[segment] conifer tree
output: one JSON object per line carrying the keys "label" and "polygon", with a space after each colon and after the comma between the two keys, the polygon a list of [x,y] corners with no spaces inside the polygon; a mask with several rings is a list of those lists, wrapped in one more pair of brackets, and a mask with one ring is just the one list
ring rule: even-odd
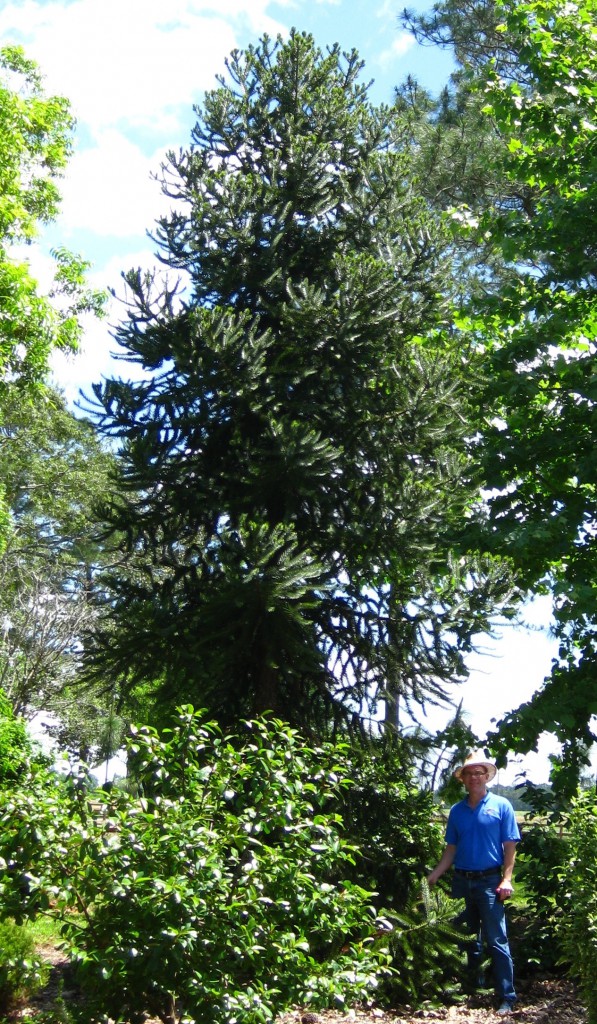
{"label": "conifer tree", "polygon": [[447,345],[446,235],[416,187],[408,125],[398,107],[372,107],[356,53],[319,52],[310,36],[293,32],[287,42],[267,40],[231,57],[219,87],[205,96],[189,148],[169,156],[163,186],[173,202],[172,214],[158,223],[155,235],[163,263],[178,276],[177,284],[133,271],[127,277],[133,300],[117,338],[146,374],[136,382],[111,380],[95,389],[101,428],[121,446],[121,498],[105,511],[114,532],[124,538],[119,570],[106,579],[105,628],[88,650],[89,672],[116,681],[125,695],[164,709],[186,699],[225,719],[271,710],[305,728],[325,729],[333,722],[359,722],[389,691],[394,715],[399,700],[440,699],[445,681],[464,676],[463,653],[508,585],[504,572],[452,553],[452,541],[476,493],[464,452],[466,392],[458,357]]}

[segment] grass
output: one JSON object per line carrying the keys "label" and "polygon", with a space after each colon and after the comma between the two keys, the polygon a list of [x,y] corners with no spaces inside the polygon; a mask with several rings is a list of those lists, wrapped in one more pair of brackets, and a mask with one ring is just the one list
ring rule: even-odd
{"label": "grass", "polygon": [[59,923],[51,917],[40,916],[34,921],[27,925],[28,930],[32,936],[36,946],[58,945],[62,940]]}

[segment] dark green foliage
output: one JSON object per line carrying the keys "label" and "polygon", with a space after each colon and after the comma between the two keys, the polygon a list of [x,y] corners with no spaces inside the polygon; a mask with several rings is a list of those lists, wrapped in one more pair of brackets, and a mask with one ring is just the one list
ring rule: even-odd
{"label": "dark green foliage", "polygon": [[570,971],[579,981],[590,1024],[597,1024],[597,989],[595,982],[597,971],[597,804],[594,790],[578,796],[575,800],[567,823],[569,848],[567,858],[560,871],[559,879],[562,891],[561,896],[562,912],[558,919],[558,933]]}
{"label": "dark green foliage", "polygon": [[521,825],[522,840],[517,857],[516,881],[525,896],[522,906],[515,904],[511,912],[513,953],[518,970],[522,973],[551,972],[557,969],[562,957],[562,950],[558,932],[560,917],[567,912],[567,901],[563,896],[559,874],[569,854],[569,844],[565,827],[565,816],[561,813],[554,813],[546,819],[532,820]]}
{"label": "dark green foliage", "polygon": [[445,298],[447,232],[418,191],[409,126],[399,109],[370,105],[356,54],[320,53],[310,37],[293,32],[287,42],[267,40],[229,58],[227,79],[198,108],[192,148],[170,156],[163,183],[177,210],[155,229],[162,262],[182,276],[180,290],[136,272],[128,275],[132,304],[117,339],[147,373],[136,384],[112,380],[96,390],[101,428],[121,444],[121,495],[106,511],[111,526],[123,539],[117,571],[103,579],[108,600],[103,632],[87,650],[91,675],[118,681],[125,699],[163,719],[181,699],[203,704],[224,723],[269,710],[321,736],[334,724],[360,729],[360,710],[411,700],[441,699],[444,682],[466,676],[463,656],[496,602],[509,595],[509,580],[498,563],[452,553],[453,538],[470,512],[476,487],[464,455],[467,413],[462,361],[442,334],[450,318]]}
{"label": "dark green foliage", "polygon": [[232,737],[188,709],[181,709],[174,729],[160,736],[149,728],[134,730],[130,748],[141,793],[88,793],[83,779],[64,785],[37,775],[13,799],[3,799],[0,817],[0,849],[6,865],[0,880],[0,896],[6,909],[33,917],[40,911],[59,919],[83,989],[87,1018],[107,1014],[117,1021],[130,1020],[147,1011],[170,1024],[178,1019],[263,1022],[291,1004],[325,1006],[369,998],[388,962],[387,954],[373,944],[376,927],[370,893],[346,878],[358,851],[343,838],[341,820],[335,813],[316,810],[323,803],[332,804],[346,784],[343,750],[328,746],[312,751],[294,731],[278,723],[249,722]]}
{"label": "dark green foliage", "polygon": [[411,897],[406,907],[401,913],[388,915],[393,927],[389,944],[394,972],[382,983],[381,998],[393,1006],[429,1004],[436,1005],[452,1001],[457,1002],[462,994],[463,959],[460,947],[464,933],[456,926],[455,919],[463,907],[462,901],[453,901],[439,888],[431,894],[424,879],[419,894]]}
{"label": "dark green foliage", "polygon": [[349,757],[349,773],[354,785],[341,793],[338,808],[352,840],[357,843],[362,853],[355,866],[353,877],[366,887],[376,890],[375,902],[380,912],[402,911],[420,896],[420,880],[439,857],[443,844],[443,828],[437,823],[432,791],[419,788],[406,744],[390,740],[369,741],[365,748],[352,747]]}
{"label": "dark green foliage", "polygon": [[0,925],[0,1014],[7,1014],[15,1009],[22,1000],[35,993],[44,983],[47,973],[35,951],[35,943],[28,930],[10,920],[1,920]]}

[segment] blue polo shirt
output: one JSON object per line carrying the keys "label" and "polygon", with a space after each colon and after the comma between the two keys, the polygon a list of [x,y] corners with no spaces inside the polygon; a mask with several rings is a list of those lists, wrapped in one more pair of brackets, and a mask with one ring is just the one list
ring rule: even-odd
{"label": "blue polo shirt", "polygon": [[520,834],[512,806],[507,799],[488,792],[475,808],[470,807],[466,798],[453,806],[450,811],[446,829],[446,843],[456,846],[454,867],[466,870],[485,870],[493,866],[500,867],[503,862],[503,843],[509,841],[520,841]]}

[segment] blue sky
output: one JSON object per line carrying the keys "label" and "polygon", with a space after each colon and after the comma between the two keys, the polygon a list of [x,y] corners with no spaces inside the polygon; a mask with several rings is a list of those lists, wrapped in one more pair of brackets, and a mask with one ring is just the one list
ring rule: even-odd
{"label": "blue sky", "polygon": [[[192,108],[224,69],[224,57],[232,50],[257,41],[263,33],[286,36],[292,26],[311,32],[321,47],[337,42],[345,49],[356,48],[365,61],[364,80],[374,80],[370,95],[375,102],[390,102],[395,87],[410,73],[434,93],[446,83],[452,66],[449,54],[418,46],[399,24],[400,3],[389,0],[290,0],[286,3],[263,0],[41,0],[4,1],[0,8],[0,39],[3,45],[20,42],[46,75],[46,90],[68,96],[78,121],[75,152],[62,184],[63,202],[60,217],[30,260],[42,283],[50,268],[46,254],[51,245],[66,245],[91,260],[93,284],[120,290],[120,272],[135,266],[153,266],[153,254],[146,233],[164,207],[158,185],[151,178],[168,149],[187,145],[194,118]],[[492,721],[530,697],[548,671],[555,647],[545,631],[550,609],[541,602],[527,613],[533,625],[528,631],[505,626],[499,639],[483,644],[484,652],[471,659],[472,679],[459,691],[478,733],[490,728]],[[109,322],[89,324],[81,354],[74,360],[56,359],[55,376],[70,398],[112,370]],[[546,752],[553,747],[547,740],[540,755],[523,763],[539,782],[546,778]],[[109,318],[115,323],[123,310],[113,303]],[[426,11],[431,4],[417,0],[407,6]],[[502,774],[502,781],[510,782],[517,768]]]}

